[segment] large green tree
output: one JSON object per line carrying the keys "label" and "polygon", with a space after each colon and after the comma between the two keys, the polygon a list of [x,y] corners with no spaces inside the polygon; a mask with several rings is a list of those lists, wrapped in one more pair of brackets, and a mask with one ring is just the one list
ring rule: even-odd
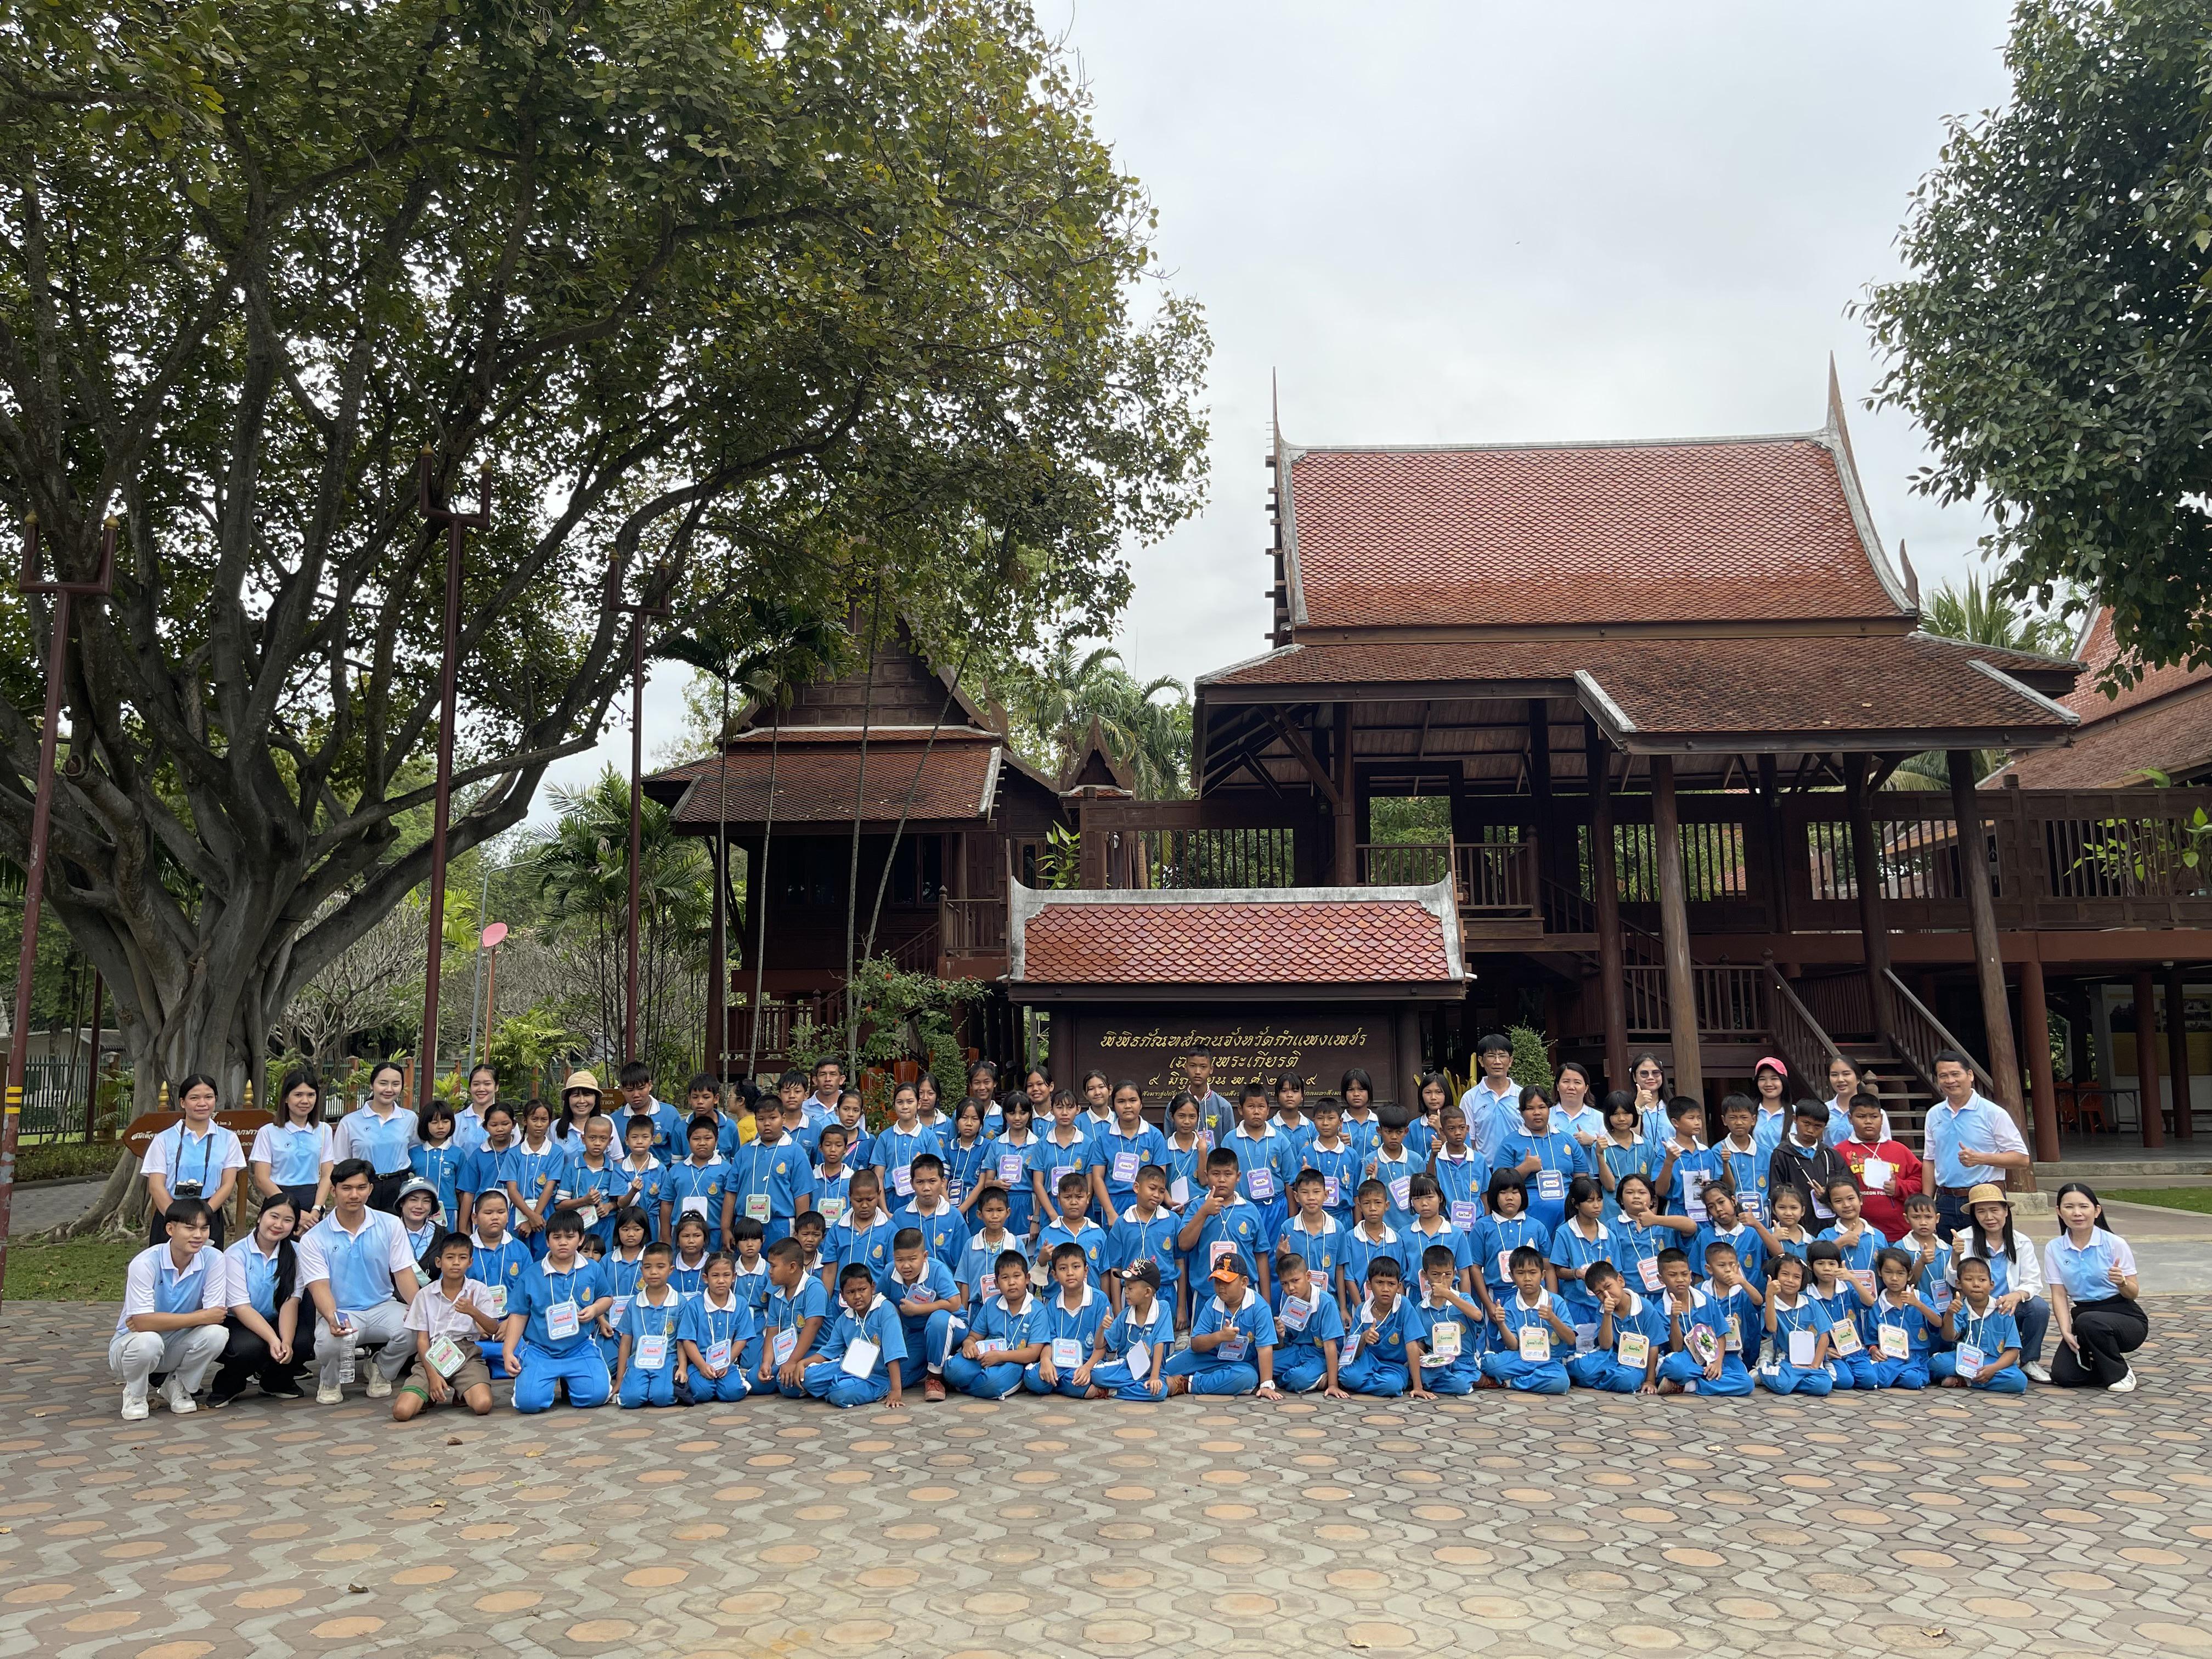
{"label": "large green tree", "polygon": [[[443,549],[416,510],[417,456],[457,498],[489,472],[493,527],[471,537],[464,594],[457,853],[519,823],[550,762],[595,742],[628,667],[628,600],[674,607],[737,589],[836,617],[878,589],[1018,645],[1069,620],[1103,632],[1128,591],[1121,549],[1190,512],[1201,489],[1205,429],[1193,402],[1206,341],[1194,307],[1148,278],[1149,207],[1090,129],[1085,96],[1021,0],[839,0],[838,4],[691,0],[343,3],[337,0],[0,0],[0,507],[37,515],[51,565],[86,574],[109,514],[123,539],[113,602],[80,610],[64,709],[73,766],[57,787],[49,905],[106,976],[140,1070],[241,1076],[291,994],[425,878],[428,850],[401,822],[421,810],[436,721]],[[47,609],[4,601],[0,619],[0,857],[23,855]]]}
{"label": "large green tree", "polygon": [[2118,639],[2136,654],[2116,676],[2124,681],[2151,663],[2212,660],[2212,11],[2199,0],[2021,0],[2005,54],[2014,83],[2005,108],[1952,125],[1937,166],[1921,184],[1899,242],[1911,274],[1873,289],[1863,312],[1891,362],[1876,400],[1906,409],[1926,431],[1936,458],[1918,486],[1946,501],[1981,501],[1991,515],[1996,592],[2045,611],[2055,600],[2110,605]]}

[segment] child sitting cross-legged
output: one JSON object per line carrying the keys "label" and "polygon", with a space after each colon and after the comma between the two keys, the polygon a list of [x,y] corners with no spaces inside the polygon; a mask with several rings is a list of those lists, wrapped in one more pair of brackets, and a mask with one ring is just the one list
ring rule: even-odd
{"label": "child sitting cross-legged", "polygon": [[673,1252],[666,1243],[646,1244],[640,1260],[638,1284],[618,1328],[616,1395],[622,1408],[675,1406],[685,1360],[678,1336],[690,1303],[671,1284]]}
{"label": "child sitting cross-legged", "polygon": [[1908,1251],[1889,1247],[1878,1254],[1875,1268],[1882,1287],[1863,1320],[1870,1346],[1875,1387],[1920,1389],[1929,1386],[1929,1329],[1941,1324],[1942,1317],[1913,1285],[1915,1256]]}
{"label": "child sitting cross-legged", "polygon": [[1765,1297],[1764,1326],[1769,1353],[1759,1368],[1759,1383],[1773,1393],[1826,1395],[1835,1388],[1836,1377],[1829,1364],[1832,1317],[1822,1304],[1808,1293],[1806,1261],[1794,1255],[1775,1258]]}
{"label": "child sitting cross-legged", "polygon": [[2026,1394],[2028,1382],[2020,1365],[2021,1340],[2015,1318],[1998,1305],[1988,1263],[1978,1256],[1961,1256],[1954,1263],[1959,1296],[1943,1316],[1944,1336],[1956,1346],[1949,1352],[1931,1357],[1929,1375],[1942,1388],[1979,1389],[2001,1394]]}
{"label": "child sitting cross-legged", "polygon": [[842,1409],[881,1402],[890,1410],[903,1408],[901,1371],[906,1355],[898,1312],[878,1290],[875,1275],[863,1262],[848,1263],[839,1273],[840,1304],[837,1317],[828,1337],[805,1367],[803,1385],[807,1395]]}
{"label": "child sitting cross-legged", "polygon": [[1508,1263],[1514,1289],[1500,1304],[1494,1340],[1498,1346],[1483,1356],[1481,1368],[1487,1386],[1542,1394],[1565,1394],[1571,1383],[1562,1358],[1554,1357],[1555,1349],[1572,1352],[1577,1334],[1561,1317],[1544,1282],[1545,1257],[1534,1245],[1525,1244],[1512,1249]]}
{"label": "child sitting cross-legged", "polygon": [[1599,1391],[1628,1394],[1658,1392],[1656,1376],[1667,1340],[1667,1323],[1656,1304],[1632,1290],[1611,1261],[1591,1263],[1583,1280],[1598,1315],[1595,1346],[1589,1352],[1576,1354],[1565,1362],[1571,1382]]}
{"label": "child sitting cross-legged", "polygon": [[[1750,1294],[1741,1281],[1733,1249],[1724,1240],[1710,1245],[1707,1261],[1714,1287],[1709,1291],[1695,1287],[1689,1260],[1681,1250],[1662,1250],[1657,1261],[1663,1286],[1660,1314],[1666,1328],[1666,1353],[1658,1368],[1658,1391],[1665,1395],[1686,1393],[1739,1397],[1751,1394],[1753,1384],[1741,1358],[1740,1330],[1752,1328]],[[1740,1298],[1741,1310],[1732,1314],[1732,1298]]]}
{"label": "child sitting cross-legged", "polygon": [[1209,1278],[1214,1294],[1201,1300],[1196,1310],[1188,1347],[1173,1356],[1165,1365],[1170,1393],[1233,1395],[1255,1392],[1267,1399],[1280,1397],[1271,1370],[1277,1332],[1266,1303],[1250,1285],[1250,1272],[1241,1253],[1233,1249],[1218,1258]]}
{"label": "child sitting cross-legged", "polygon": [[1420,1383],[1427,1391],[1442,1395],[1463,1395],[1473,1392],[1480,1379],[1480,1356],[1486,1316],[1481,1304],[1469,1297],[1463,1287],[1466,1275],[1460,1252],[1450,1243],[1428,1245],[1422,1255],[1421,1295],[1413,1312],[1425,1329],[1420,1342]]}
{"label": "child sitting cross-legged", "polygon": [[1093,1368],[1101,1358],[1104,1329],[1109,1309],[1107,1297],[1088,1282],[1089,1264],[1082,1244],[1071,1241],[1058,1244],[1048,1259],[1055,1289],[1045,1305],[1044,1353],[1024,1370],[1024,1386],[1030,1394],[1057,1393],[1079,1399],[1088,1395]]}
{"label": "child sitting cross-legged", "polygon": [[1431,1397],[1418,1372],[1425,1327],[1404,1295],[1403,1276],[1395,1258],[1379,1255],[1368,1265],[1365,1298],[1354,1311],[1346,1344],[1348,1355],[1339,1374],[1343,1387],[1351,1392],[1393,1399],[1402,1394],[1413,1398]]}
{"label": "child sitting cross-legged", "polygon": [[986,1298],[971,1311],[969,1331],[958,1352],[944,1361],[943,1374],[945,1385],[979,1399],[998,1400],[1021,1388],[1025,1369],[1042,1354],[1045,1319],[1042,1302],[1030,1293],[1027,1261],[1018,1250],[1005,1251],[994,1267],[997,1294]]}
{"label": "child sitting cross-legged", "polygon": [[679,1396],[689,1403],[731,1402],[745,1398],[751,1389],[747,1375],[757,1358],[758,1322],[747,1300],[736,1291],[737,1263],[730,1253],[711,1255],[703,1273],[703,1289],[698,1297],[685,1298],[677,1331],[684,1369],[678,1383]]}
{"label": "child sitting cross-legged", "polygon": [[899,1316],[908,1358],[903,1375],[921,1371],[925,1377],[925,1400],[939,1402],[946,1397],[941,1367],[951,1351],[958,1317],[964,1305],[951,1269],[929,1250],[927,1240],[919,1228],[901,1228],[893,1239],[894,1267],[880,1283],[884,1294],[891,1298]]}
{"label": "child sitting cross-legged", "polygon": [[1174,1309],[1163,1294],[1158,1264],[1147,1259],[1116,1270],[1114,1278],[1120,1289],[1121,1308],[1103,1328],[1101,1360],[1091,1368],[1087,1397],[1152,1402],[1165,1398],[1169,1389],[1161,1367],[1175,1340]]}

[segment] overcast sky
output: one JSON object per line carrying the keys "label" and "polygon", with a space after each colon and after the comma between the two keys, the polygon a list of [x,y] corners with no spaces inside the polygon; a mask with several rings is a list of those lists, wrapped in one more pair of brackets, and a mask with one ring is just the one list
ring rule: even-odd
{"label": "overcast sky", "polygon": [[[1159,252],[1174,283],[1204,303],[1215,343],[1210,380],[1213,477],[1209,507],[1161,544],[1132,550],[1137,593],[1119,643],[1138,673],[1189,678],[1264,649],[1269,380],[1279,376],[1285,434],[1297,442],[1415,442],[1653,437],[1810,429],[1820,424],[1831,352],[1850,403],[1855,448],[1877,528],[1890,549],[1905,541],[1926,591],[1972,568],[1978,519],[1911,493],[1922,447],[1909,422],[1858,408],[1878,372],[1863,328],[1844,313],[1866,285],[1897,270],[1893,240],[1916,181],[1935,163],[1947,115],[1970,115],[2003,101],[2006,6],[1991,0],[1724,3],[1235,3],[1228,0],[1041,0],[1040,15],[1078,57],[1096,100],[1097,129],[1158,205]],[[664,670],[647,695],[648,753],[678,719],[682,672]],[[562,770],[566,781],[629,759],[626,729]]]}

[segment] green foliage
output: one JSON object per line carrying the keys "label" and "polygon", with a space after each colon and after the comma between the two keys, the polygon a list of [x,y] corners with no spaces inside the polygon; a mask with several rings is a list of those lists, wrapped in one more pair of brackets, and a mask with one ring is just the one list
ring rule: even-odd
{"label": "green foliage", "polygon": [[[2212,1187],[2180,1187],[2175,1188],[2104,1189],[2100,1195],[2104,1202],[2144,1205],[2204,1214],[2212,1214]],[[2124,1232],[2129,1230],[2122,1224],[2120,1230]]]}
{"label": "green foliage", "polygon": [[1048,828],[1044,847],[1038,854],[1037,867],[1040,882],[1046,888],[1060,890],[1079,889],[1081,884],[1080,836],[1075,830],[1063,824],[1054,823]]}
{"label": "green foliage", "polygon": [[1537,1086],[1549,1091],[1556,1087],[1556,1074],[1553,1069],[1546,1040],[1540,1032],[1523,1024],[1513,1024],[1506,1033],[1511,1042],[1513,1059],[1509,1075],[1522,1086]]}
{"label": "green foliage", "polygon": [[[55,1243],[19,1237],[9,1241],[4,1293],[8,1301],[65,1301],[113,1303],[121,1301],[130,1262],[143,1247],[143,1239],[89,1235]],[[113,1149],[110,1147],[107,1162],[113,1164]]]}
{"label": "green foliage", "polygon": [[2150,664],[2212,661],[2212,451],[2203,441],[2212,397],[2212,14],[2197,0],[2022,0],[2006,52],[2013,92],[2004,109],[1952,125],[1937,167],[1921,184],[1899,242],[1911,275],[1873,289],[1862,311],[1890,364],[1875,400],[1908,411],[1927,434],[1937,459],[1916,485],[1942,501],[1984,506],[1996,526],[1984,544],[1999,561],[1993,594],[2043,610],[2108,603],[2124,657],[2111,678],[2124,684]]}
{"label": "green foliage", "polygon": [[915,1058],[940,1079],[959,1076],[964,1067],[964,1052],[954,1032],[961,1012],[984,994],[985,983],[973,979],[943,980],[932,974],[902,970],[889,956],[879,955],[865,959],[856,969],[852,988],[864,1031],[859,1055],[863,1067],[888,1067],[894,1060]]}
{"label": "green foliage", "polygon": [[1116,651],[1103,647],[1079,654],[1072,641],[1062,638],[1036,663],[1016,656],[999,665],[992,675],[993,684],[1007,703],[1018,746],[1049,774],[1065,775],[1085,750],[1094,719],[1114,759],[1127,769],[1136,794],[1148,799],[1176,799],[1189,793],[1192,708],[1187,686],[1168,675],[1141,684],[1127,670]]}
{"label": "green foliage", "polygon": [[1373,797],[1370,803],[1370,841],[1380,844],[1446,845],[1452,840],[1451,802],[1448,794],[1417,797]]}
{"label": "green foliage", "polygon": [[1930,633],[1976,644],[2029,653],[2061,653],[2071,643],[2071,632],[2062,616],[2034,613],[2025,609],[2014,598],[1985,586],[1978,574],[1969,573],[1963,587],[1948,583],[1937,588],[1925,606],[1922,626]]}
{"label": "green foliage", "polygon": [[[138,1064],[240,1074],[259,1058],[293,994],[425,878],[424,771],[436,736],[445,546],[416,511],[417,455],[427,445],[434,492],[466,507],[488,472],[492,522],[469,534],[462,582],[456,854],[523,823],[548,765],[592,744],[626,675],[632,627],[610,600],[695,609],[740,592],[836,617],[872,587],[1019,649],[1068,624],[1106,634],[1130,591],[1125,546],[1164,534],[1202,498],[1206,431],[1195,402],[1208,342],[1196,307],[1154,282],[1150,204],[1092,131],[1087,94],[1021,0],[866,0],[846,5],[618,0],[571,9],[287,0],[20,3],[0,3],[0,514],[37,513],[52,568],[88,571],[106,514],[121,516],[118,597],[85,618],[64,722],[96,738],[57,794],[54,910],[137,1018]],[[0,737],[19,775],[29,770],[39,641],[32,611],[0,596]],[[19,856],[28,800],[0,793],[0,855]]]}
{"label": "green foliage", "polygon": [[117,1162],[118,1148],[113,1140],[78,1141],[57,1140],[22,1146],[19,1151],[15,1179],[23,1183],[63,1179],[105,1177]]}
{"label": "green foliage", "polygon": [[551,1009],[538,1006],[501,1019],[488,1036],[486,1057],[501,1079],[503,1087],[517,1091],[523,1098],[540,1092],[549,1060],[580,1053],[583,1046]]}

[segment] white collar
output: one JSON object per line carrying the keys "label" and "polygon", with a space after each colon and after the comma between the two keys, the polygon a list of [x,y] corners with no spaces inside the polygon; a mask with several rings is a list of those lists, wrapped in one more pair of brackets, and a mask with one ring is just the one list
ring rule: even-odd
{"label": "white collar", "polygon": [[1364,1231],[1365,1223],[1355,1224],[1353,1237],[1368,1244],[1391,1244],[1398,1242],[1398,1234],[1385,1222],[1382,1237],[1379,1240]]}
{"label": "white collar", "polygon": [[1324,1212],[1322,1216],[1322,1226],[1318,1232],[1304,1225],[1304,1216],[1302,1212],[1291,1218],[1295,1229],[1308,1237],[1327,1237],[1340,1231],[1335,1220]]}
{"label": "white collar", "polygon": [[1322,1138],[1316,1127],[1314,1146],[1320,1150],[1332,1153],[1346,1149],[1347,1145],[1340,1128],[1335,1139],[1335,1145],[1331,1145]]}
{"label": "white collar", "polygon": [[[862,1230],[855,1225],[854,1211],[848,1210],[840,1216],[835,1225],[853,1232],[857,1232]],[[866,1231],[873,1231],[880,1226],[891,1224],[890,1216],[880,1206],[877,1209],[875,1218],[867,1224]]]}
{"label": "white collar", "polygon": [[1060,1290],[1054,1298],[1052,1306],[1062,1312],[1079,1312],[1091,1306],[1097,1295],[1086,1280],[1082,1291],[1081,1299],[1073,1310],[1067,1308],[1065,1303],[1065,1289]]}
{"label": "white collar", "polygon": [[933,1210],[924,1210],[918,1202],[908,1206],[913,1214],[921,1218],[933,1219],[956,1212],[949,1197],[941,1195],[939,1200],[939,1208]]}
{"label": "white collar", "polygon": [[[664,1307],[669,1305],[671,1301],[681,1302],[682,1295],[670,1281],[665,1281],[659,1288],[664,1293],[664,1299],[659,1302],[652,1301],[649,1291],[641,1285],[635,1294],[635,1299],[641,1304],[647,1307]],[[706,1295],[702,1289],[702,1295]]]}
{"label": "white collar", "polygon": [[1541,1310],[1550,1305],[1550,1294],[1548,1291],[1540,1287],[1537,1293],[1537,1300],[1533,1304],[1525,1300],[1525,1294],[1516,1285],[1514,1294],[1514,1304],[1524,1311],[1534,1311]]}
{"label": "white collar", "polygon": [[1256,1298],[1256,1291],[1248,1283],[1243,1297],[1235,1308],[1230,1308],[1218,1293],[1212,1297],[1214,1307],[1226,1317],[1231,1317],[1243,1312],[1252,1306]]}
{"label": "white collar", "polygon": [[1440,1213],[1436,1218],[1439,1225],[1433,1232],[1423,1226],[1421,1221],[1417,1218],[1411,1223],[1411,1231],[1427,1237],[1435,1237],[1452,1233],[1455,1230],[1448,1218]]}
{"label": "white collar", "polygon": [[701,1271],[712,1252],[703,1250],[695,1261],[687,1261],[678,1251],[673,1260],[673,1270]]}
{"label": "white collar", "polygon": [[710,1169],[723,1164],[724,1161],[718,1152],[711,1155],[708,1162],[703,1164],[698,1164],[695,1158],[686,1158],[684,1163],[689,1167],[698,1170]]}
{"label": "white collar", "polygon": [[1249,1133],[1245,1126],[1239,1124],[1231,1132],[1232,1138],[1239,1138],[1249,1140],[1261,1140],[1276,1138],[1276,1131],[1272,1124],[1263,1126],[1262,1133],[1255,1135]]}
{"label": "white collar", "polygon": [[503,1249],[514,1240],[514,1235],[504,1230],[495,1243],[487,1244],[482,1241],[480,1233],[472,1230],[470,1235],[472,1249],[496,1251]]}
{"label": "white collar", "polygon": [[1446,1163],[1464,1163],[1475,1161],[1476,1155],[1471,1146],[1460,1154],[1455,1156],[1446,1148],[1438,1148],[1434,1155],[1436,1161]]}
{"label": "white collar", "polygon": [[1643,1311],[1644,1302],[1641,1295],[1632,1289],[1629,1292],[1631,1305],[1627,1316],[1632,1318],[1639,1316]]}
{"label": "white collar", "polygon": [[705,1307],[711,1311],[733,1311],[738,1305],[733,1289],[726,1304],[717,1304],[711,1291],[705,1290],[702,1285],[701,1298]]}
{"label": "white collar", "polygon": [[1023,1304],[1018,1308],[1011,1305],[1003,1293],[994,1297],[994,1302],[998,1308],[1011,1317],[1024,1317],[1038,1304],[1033,1291],[1025,1291]]}
{"label": "white collar", "polygon": [[856,1324],[862,1323],[879,1309],[886,1306],[886,1299],[880,1291],[877,1290],[866,1310],[855,1316],[848,1304],[840,1297],[840,1312],[842,1316],[853,1319]]}
{"label": "white collar", "polygon": [[662,1166],[649,1151],[643,1154],[644,1162],[641,1164],[633,1162],[631,1157],[626,1156],[621,1162],[618,1167],[637,1174],[659,1170]]}

